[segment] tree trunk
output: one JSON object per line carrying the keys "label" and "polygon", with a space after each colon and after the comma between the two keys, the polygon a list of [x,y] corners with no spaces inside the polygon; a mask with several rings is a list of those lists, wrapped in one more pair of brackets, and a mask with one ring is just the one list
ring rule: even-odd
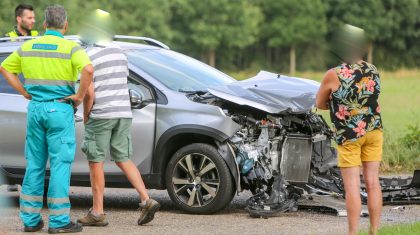
{"label": "tree trunk", "polygon": [[200,60],[204,63],[209,63],[207,62],[208,58],[207,51],[205,50],[203,51],[201,51],[200,56]]}
{"label": "tree trunk", "polygon": [[296,70],[296,61],[295,46],[293,45],[291,45],[290,50],[290,74],[293,75],[295,74]]}
{"label": "tree trunk", "polygon": [[371,41],[368,46],[367,62],[372,64],[373,62],[373,44]]}
{"label": "tree trunk", "polygon": [[216,50],[214,49],[209,49],[208,52],[208,64],[213,67],[215,67],[216,57]]}
{"label": "tree trunk", "polygon": [[282,66],[281,65],[282,56],[281,55],[281,51],[279,47],[275,47],[273,51],[274,55],[273,56],[273,64],[277,65],[274,67],[278,70],[281,70]]}
{"label": "tree trunk", "polygon": [[242,70],[243,64],[243,53],[239,50],[237,50],[235,54],[235,63],[234,65],[236,69],[240,68],[238,69]]}

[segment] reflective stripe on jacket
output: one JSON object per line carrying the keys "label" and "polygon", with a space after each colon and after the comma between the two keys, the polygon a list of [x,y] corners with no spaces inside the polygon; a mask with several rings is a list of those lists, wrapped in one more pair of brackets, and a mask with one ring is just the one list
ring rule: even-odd
{"label": "reflective stripe on jacket", "polygon": [[18,50],[13,53],[2,63],[2,67],[11,73],[18,74],[23,73],[25,80],[25,88],[34,101],[48,101],[65,97],[75,93],[75,84],[78,78],[78,74],[86,65],[91,64],[90,60],[83,48],[76,42],[64,39],[62,35],[58,31],[48,30],[43,37],[38,38],[25,42]]}

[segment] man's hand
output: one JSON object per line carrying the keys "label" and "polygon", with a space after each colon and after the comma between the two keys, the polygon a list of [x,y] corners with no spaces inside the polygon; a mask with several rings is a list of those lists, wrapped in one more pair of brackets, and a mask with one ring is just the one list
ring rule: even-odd
{"label": "man's hand", "polygon": [[85,125],[87,123],[89,119],[89,114],[88,116],[84,115],[84,118],[83,121]]}
{"label": "man's hand", "polygon": [[74,106],[75,108],[80,105],[83,101],[85,95],[88,88],[92,82],[93,78],[93,71],[94,73],[93,67],[90,63],[89,65],[87,65],[82,69],[80,81],[80,85],[78,90],[76,94],[66,97],[66,99],[72,99],[74,103]]}
{"label": "man's hand", "polygon": [[86,92],[83,103],[84,119],[84,123],[87,123],[91,110],[93,106],[95,94],[94,93],[94,86],[93,81],[89,86]]}
{"label": "man's hand", "polygon": [[83,100],[82,96],[81,98],[80,95],[76,94],[63,98],[66,99],[70,99],[74,102],[73,103],[74,108],[78,107],[82,102]]}
{"label": "man's hand", "polygon": [[26,89],[23,95],[26,99],[31,100],[32,98],[32,97],[28,92],[27,94]]}

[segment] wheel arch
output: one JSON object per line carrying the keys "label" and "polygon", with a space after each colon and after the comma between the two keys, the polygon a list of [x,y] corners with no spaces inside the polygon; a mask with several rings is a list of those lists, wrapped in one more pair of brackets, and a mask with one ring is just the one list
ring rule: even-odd
{"label": "wheel arch", "polygon": [[216,129],[210,127],[198,125],[180,125],[171,128],[164,132],[159,139],[156,146],[152,163],[152,170],[153,174],[160,175],[160,179],[159,188],[164,189],[165,187],[165,173],[168,162],[169,163],[170,159],[177,150],[189,144],[196,143],[206,143],[215,146],[227,165],[237,188],[239,179],[234,154],[229,149],[226,142],[230,138],[226,134]]}

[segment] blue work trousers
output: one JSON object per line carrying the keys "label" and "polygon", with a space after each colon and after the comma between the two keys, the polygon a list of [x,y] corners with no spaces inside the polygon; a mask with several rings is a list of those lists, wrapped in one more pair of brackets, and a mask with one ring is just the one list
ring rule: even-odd
{"label": "blue work trousers", "polygon": [[44,184],[47,160],[50,159],[50,174],[47,198],[47,202],[49,210],[49,227],[54,228],[65,226],[70,222],[70,202],[68,198],[72,163],[73,162],[76,148],[75,137],[74,115],[72,106],[68,104],[54,101],[48,102],[41,102],[31,101],[28,106],[27,121],[27,129],[25,149],[25,157],[27,162],[26,171],[22,186],[22,190],[20,196],[20,216],[25,226],[36,226],[41,219],[40,211],[43,206]]}

